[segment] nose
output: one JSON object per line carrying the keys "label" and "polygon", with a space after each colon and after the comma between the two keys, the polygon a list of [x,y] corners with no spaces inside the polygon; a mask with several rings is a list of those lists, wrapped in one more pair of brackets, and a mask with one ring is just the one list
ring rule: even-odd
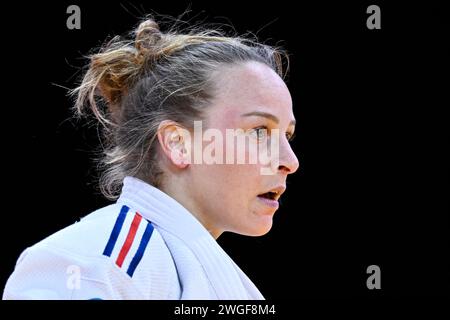
{"label": "nose", "polygon": [[299,162],[290,144],[287,140],[288,139],[282,139],[283,141],[281,142],[280,151],[280,157],[279,162],[278,171],[286,174],[290,174],[294,173],[298,170],[299,166]]}

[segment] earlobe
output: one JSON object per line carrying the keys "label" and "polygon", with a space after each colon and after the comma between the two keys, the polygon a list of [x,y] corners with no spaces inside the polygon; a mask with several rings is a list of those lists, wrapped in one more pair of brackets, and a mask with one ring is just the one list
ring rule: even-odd
{"label": "earlobe", "polygon": [[184,145],[184,141],[183,137],[178,134],[177,134],[170,140],[169,144],[170,154],[170,159],[174,165],[181,169],[187,167],[188,164],[186,160],[186,156],[187,152],[185,147]]}
{"label": "earlobe", "polygon": [[188,131],[180,126],[176,123],[172,121],[162,121],[158,128],[157,136],[162,150],[165,155],[170,162],[175,166],[180,169],[186,168],[190,164],[189,159],[189,155],[188,148],[190,144],[189,140],[190,136]]}

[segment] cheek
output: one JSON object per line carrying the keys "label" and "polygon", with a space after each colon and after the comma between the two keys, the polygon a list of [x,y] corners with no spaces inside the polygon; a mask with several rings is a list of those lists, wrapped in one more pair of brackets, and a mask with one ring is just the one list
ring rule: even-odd
{"label": "cheek", "polygon": [[215,178],[217,182],[221,185],[235,189],[241,189],[246,182],[255,181],[251,170],[253,166],[237,164],[225,164],[221,165],[210,166],[211,178]]}
{"label": "cheek", "polygon": [[258,193],[258,189],[260,188],[259,171],[258,167],[255,165],[242,165],[237,164],[233,165],[226,165],[222,166],[222,181],[224,189],[227,193],[223,196],[229,201],[231,197],[235,204],[241,206],[246,206],[253,196]]}
{"label": "cheek", "polygon": [[220,202],[223,200],[228,202],[232,199],[234,203],[239,202],[248,201],[249,196],[259,192],[258,191],[260,180],[259,167],[255,165],[226,164],[222,165],[204,165],[200,172],[196,174],[201,174],[203,178],[205,192],[208,193]]}

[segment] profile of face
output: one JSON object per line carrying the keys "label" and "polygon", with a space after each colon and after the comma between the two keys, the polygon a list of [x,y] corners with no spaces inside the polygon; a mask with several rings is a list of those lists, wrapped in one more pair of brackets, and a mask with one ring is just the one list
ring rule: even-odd
{"label": "profile of face", "polygon": [[[203,129],[212,128],[219,131],[226,138],[226,129],[242,129],[248,140],[244,152],[248,160],[253,150],[250,144],[267,145],[268,139],[273,139],[271,132],[279,131],[278,140],[278,152],[274,167],[272,162],[273,174],[262,174],[263,167],[267,167],[267,163],[239,163],[225,164],[193,163],[179,166],[177,182],[180,186],[175,197],[192,212],[216,239],[223,232],[228,231],[244,235],[257,236],[266,234],[272,227],[273,216],[278,208],[278,199],[285,190],[287,176],[298,169],[299,163],[288,141],[295,131],[295,121],[292,109],[292,100],[288,89],[283,80],[269,66],[256,62],[245,63],[225,66],[214,75],[215,86],[213,104],[207,108],[204,114]],[[224,154],[230,152],[230,146],[236,150],[236,140],[234,145],[225,144]]]}

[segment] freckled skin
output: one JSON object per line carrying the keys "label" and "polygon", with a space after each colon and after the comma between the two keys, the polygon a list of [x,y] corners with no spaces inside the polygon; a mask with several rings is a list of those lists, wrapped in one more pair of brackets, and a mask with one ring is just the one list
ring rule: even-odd
{"label": "freckled skin", "polygon": [[[298,161],[285,136],[286,132],[293,132],[294,128],[291,122],[294,118],[292,110],[292,101],[288,88],[279,76],[267,66],[257,62],[249,62],[230,66],[225,66],[214,75],[216,87],[214,100],[205,113],[204,129],[215,128],[221,131],[225,138],[225,129],[251,129],[262,126],[280,130],[279,167],[275,175],[260,175],[261,164],[190,164],[176,180],[179,188],[171,187],[171,195],[192,212],[212,234],[216,239],[224,230],[244,235],[257,236],[265,234],[270,230],[275,209],[264,204],[257,196],[275,187],[286,184],[286,177],[298,169]],[[263,117],[256,116],[244,117],[242,115],[251,112],[267,112],[279,118],[278,124]],[[253,143],[258,143],[254,138]]]}

